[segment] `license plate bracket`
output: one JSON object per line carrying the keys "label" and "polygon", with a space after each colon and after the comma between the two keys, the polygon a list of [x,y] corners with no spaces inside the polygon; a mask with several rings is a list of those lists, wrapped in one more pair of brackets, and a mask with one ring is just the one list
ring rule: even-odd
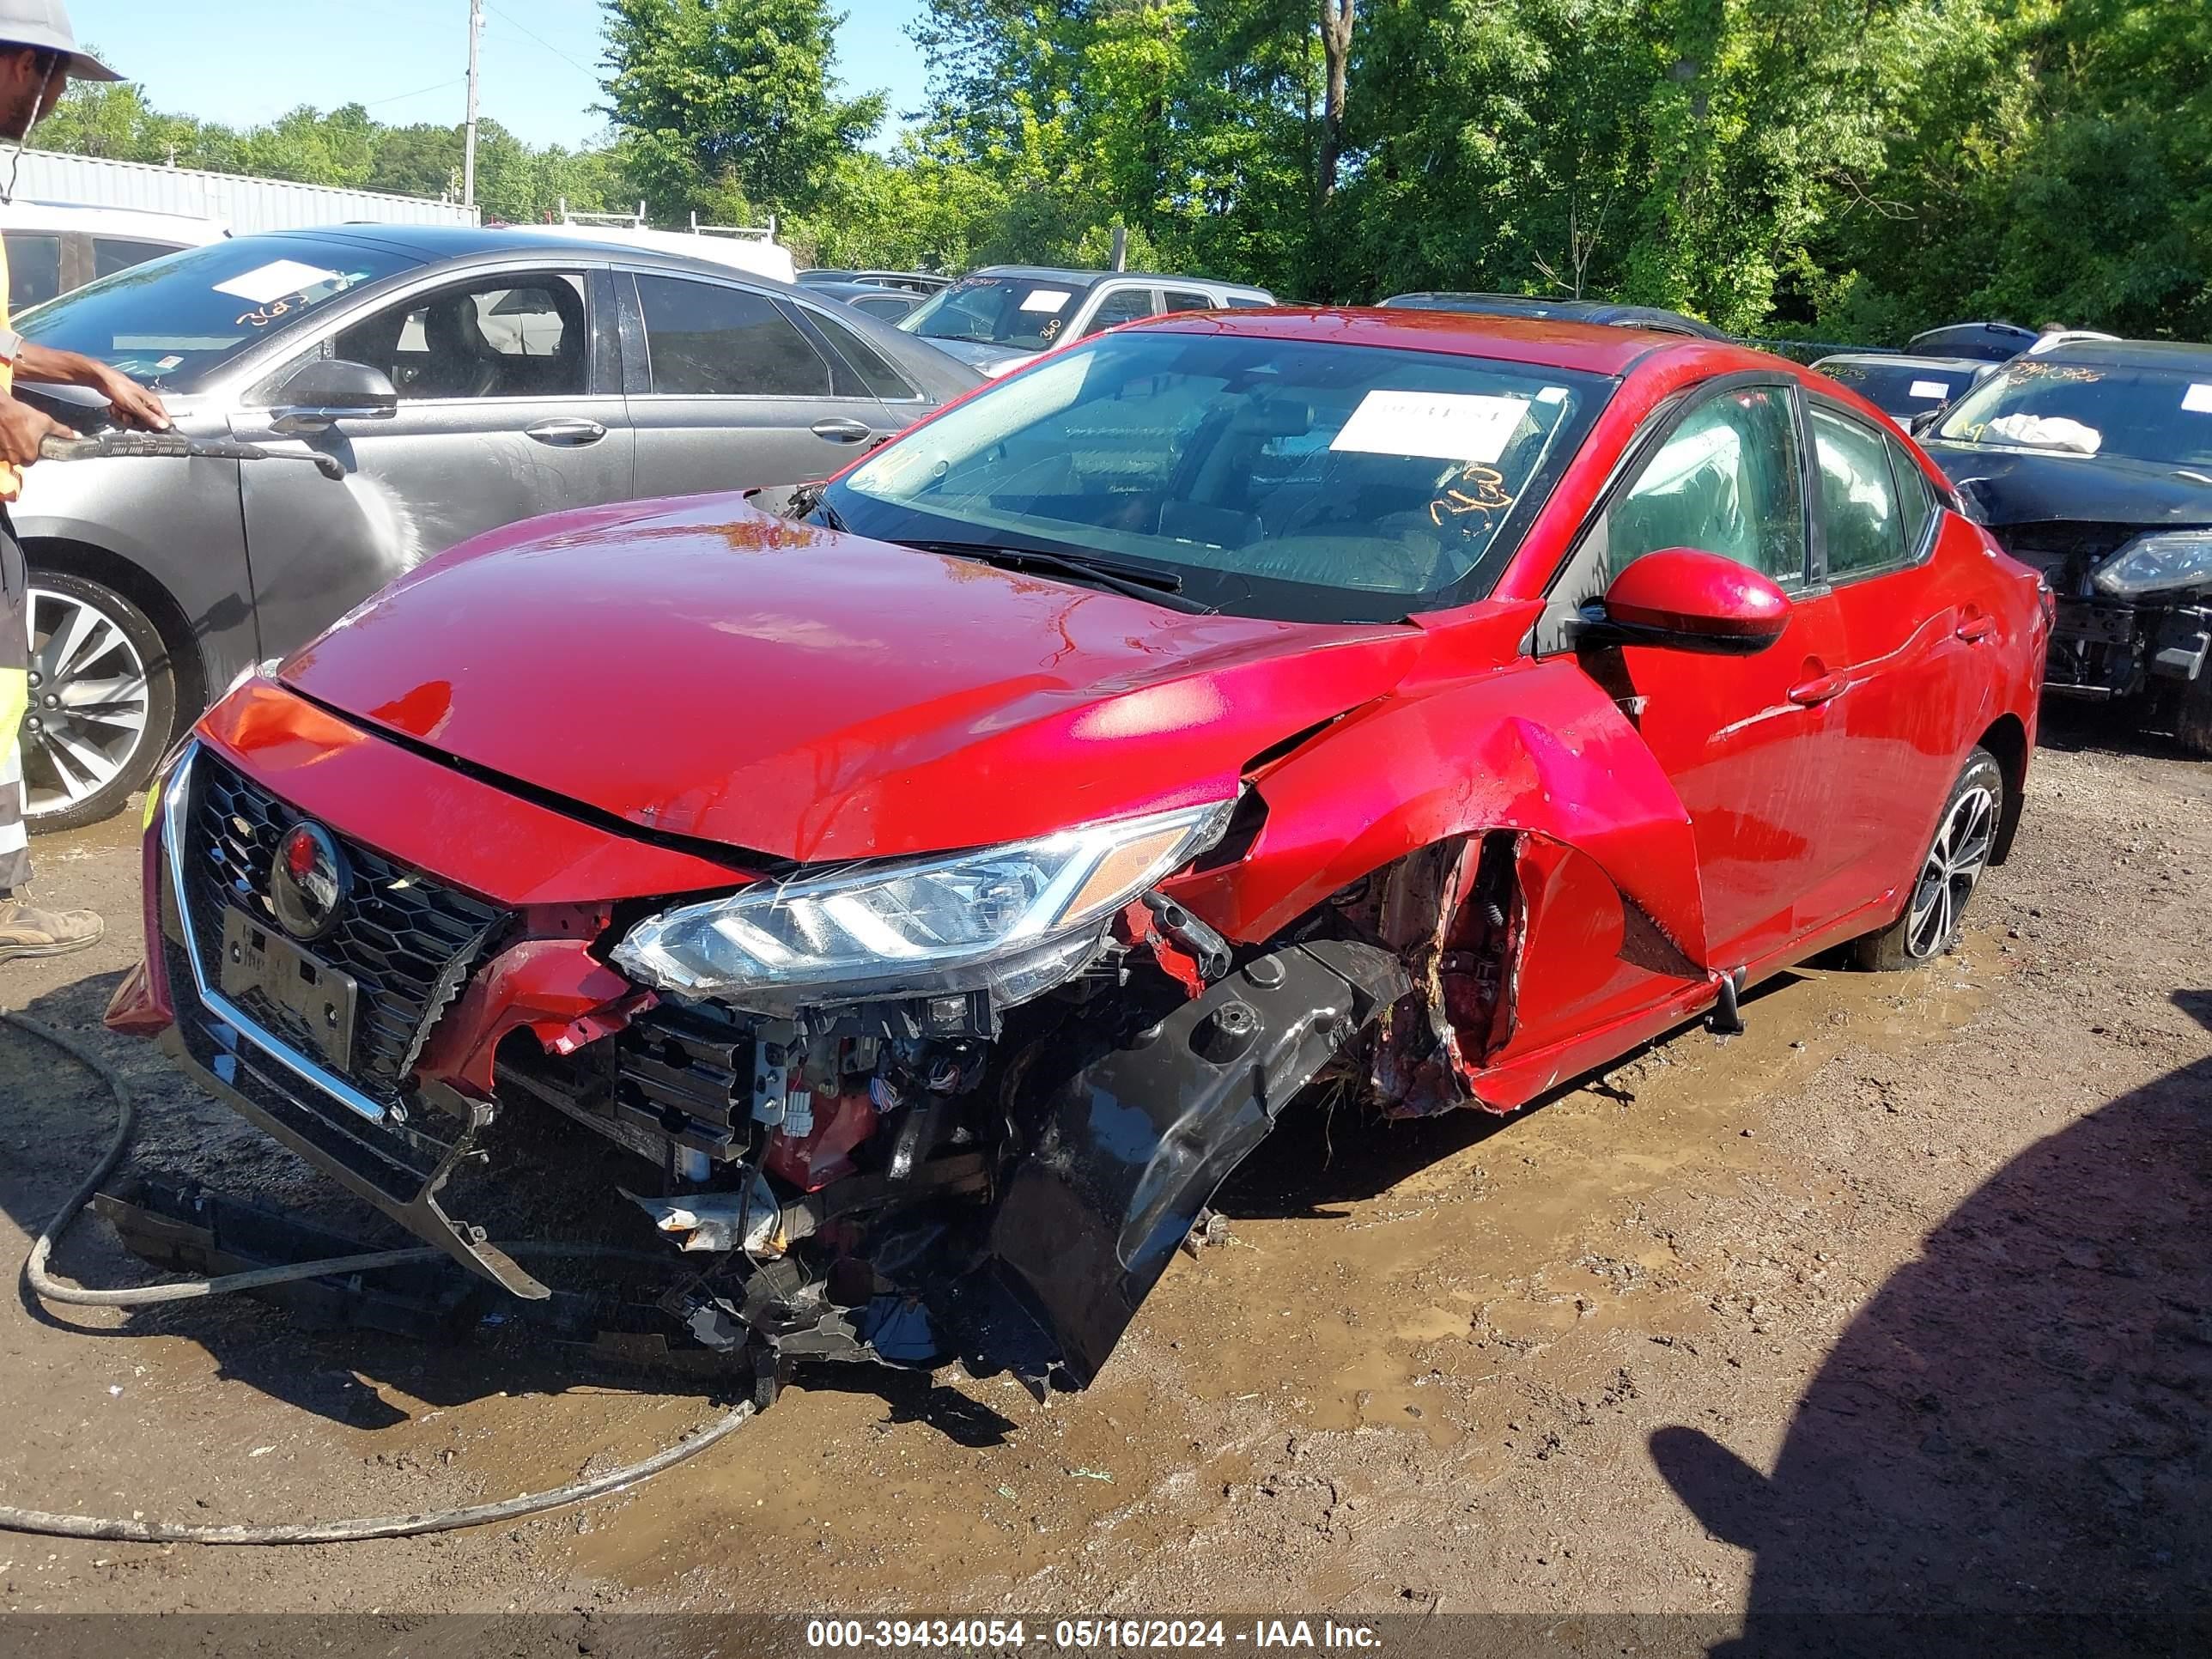
{"label": "license plate bracket", "polygon": [[313,1044],[313,1056],[341,1073],[348,1069],[354,1031],[358,987],[354,978],[331,967],[272,927],[232,906],[225,910],[219,982],[224,994],[235,1000],[251,993],[291,1017],[289,1023]]}

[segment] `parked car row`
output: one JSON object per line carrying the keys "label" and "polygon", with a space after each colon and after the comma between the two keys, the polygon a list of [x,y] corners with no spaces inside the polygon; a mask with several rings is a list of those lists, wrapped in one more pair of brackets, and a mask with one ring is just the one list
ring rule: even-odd
{"label": "parked car row", "polygon": [[[543,513],[650,497],[791,483],[822,474],[977,383],[975,371],[868,316],[797,288],[697,258],[526,228],[368,226],[234,238],[137,266],[39,308],[20,324],[25,338],[114,362],[162,394],[181,433],[327,453],[345,469],[342,484],[304,467],[203,459],[97,460],[32,468],[14,516],[33,569],[33,666],[40,688],[25,732],[26,787],[33,823],[51,830],[105,817],[142,785],[174,734],[244,668],[290,651],[398,575],[467,537]],[[104,404],[67,388],[23,388],[20,393],[86,429],[105,420]]]}
{"label": "parked car row", "polygon": [[[1121,324],[1170,313],[1261,308],[1272,297],[1258,288],[1156,274],[995,266],[957,278],[883,270],[805,270],[795,286],[758,274],[759,249],[733,240],[712,261],[572,226],[468,229],[369,226],[233,240],[125,270],[29,314],[26,337],[105,357],[162,391],[184,431],[329,453],[346,470],[336,489],[305,470],[208,460],[106,462],[35,469],[16,516],[37,575],[33,631],[42,695],[25,734],[30,814],[40,829],[104,817],[140,785],[178,727],[246,665],[288,651],[412,565],[478,532],[551,510],[699,490],[789,484],[822,475],[978,382]],[[1973,507],[2062,593],[2052,687],[2112,700],[2202,751],[2212,747],[2212,672],[2206,669],[2208,571],[2203,392],[2212,365],[2167,364],[2179,392],[2164,416],[2099,427],[2094,454],[2080,448],[2083,401],[2106,402],[2157,366],[2100,360],[2100,336],[2066,343],[2004,324],[1964,324],[1915,337],[1911,353],[1826,358],[1814,367],[1909,425],[1990,386],[2004,401],[1993,417],[1947,417],[1933,452],[1969,489]],[[1621,327],[1719,340],[1709,324],[1651,307],[1425,291],[1391,296],[1383,307]],[[96,426],[102,411],[66,390],[30,392],[76,425]]]}
{"label": "parked car row", "polygon": [[[2000,320],[1950,325],[1914,335],[1903,352],[1850,351],[1820,356],[1811,367],[1865,398],[1911,432],[1929,435],[1929,452],[2007,550],[2044,574],[2056,593],[2057,619],[2045,680],[2051,694],[2110,702],[2126,724],[2167,732],[2191,754],[2212,758],[2212,344],[2123,341],[2090,330],[2027,329]],[[1711,325],[1678,313],[1604,302],[1477,294],[1413,293],[1384,300],[1383,306],[1541,319],[1569,319],[1719,338]]]}

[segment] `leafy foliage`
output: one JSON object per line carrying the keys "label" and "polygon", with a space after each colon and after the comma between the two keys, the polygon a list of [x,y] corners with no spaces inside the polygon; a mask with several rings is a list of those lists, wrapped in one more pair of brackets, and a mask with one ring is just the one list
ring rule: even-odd
{"label": "leafy foliage", "polygon": [[[884,97],[839,86],[827,0],[605,0],[608,149],[531,149],[489,121],[480,131],[479,191],[488,211],[513,219],[645,200],[661,222],[750,221],[775,211],[794,250],[824,263],[957,269],[993,261],[1102,264],[1115,226],[1126,228],[1131,265],[1246,278],[1299,299],[1357,301],[1418,287],[1586,295],[1675,307],[1740,331],[1889,343],[1929,324],[1982,315],[2100,327],[2130,335],[2212,332],[2212,6],[2166,0],[930,0],[913,34],[929,66],[928,98],[888,156],[862,148],[885,115]],[[54,148],[427,194],[450,187],[460,165],[458,128],[380,126],[359,106],[295,112],[243,133],[155,111],[128,85],[75,88],[40,140]]]}

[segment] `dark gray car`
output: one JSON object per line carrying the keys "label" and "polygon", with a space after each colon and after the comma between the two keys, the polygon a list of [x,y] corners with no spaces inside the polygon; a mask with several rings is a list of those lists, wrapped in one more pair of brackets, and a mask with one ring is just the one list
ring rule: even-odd
{"label": "dark gray car", "polygon": [[[289,652],[408,568],[471,535],[545,512],[639,498],[791,483],[836,472],[856,453],[979,381],[977,373],[875,319],[799,289],[688,258],[502,228],[364,226],[239,238],[150,263],[60,298],[20,319],[26,338],[106,359],[160,391],[181,432],[328,454],[345,469],[338,483],[303,465],[192,458],[49,463],[32,469],[13,516],[32,563],[33,697],[24,734],[28,804],[34,828],[65,828],[107,816],[143,781],[179,726],[252,662]],[[104,410],[64,389],[30,392],[74,425],[96,426]]]}

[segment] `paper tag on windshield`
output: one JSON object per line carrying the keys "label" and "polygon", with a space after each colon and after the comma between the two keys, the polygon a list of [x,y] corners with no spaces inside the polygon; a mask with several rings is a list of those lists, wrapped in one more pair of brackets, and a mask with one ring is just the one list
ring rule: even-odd
{"label": "paper tag on windshield", "polygon": [[1019,303],[1018,309],[1024,312],[1056,313],[1062,310],[1071,296],[1068,292],[1062,290],[1035,289],[1025,295]]}
{"label": "paper tag on windshield", "polygon": [[341,280],[337,272],[289,259],[278,259],[251,270],[214,287],[214,291],[236,296],[258,305],[325,283]]}
{"label": "paper tag on windshield", "polygon": [[1915,399],[1942,401],[1948,400],[1948,388],[1945,382],[1922,380],[1911,381],[1908,395]]}
{"label": "paper tag on windshield", "polygon": [[1486,465],[1497,461],[1528,408],[1528,400],[1515,397],[1379,390],[1368,392],[1330,442],[1329,449]]}
{"label": "paper tag on windshield", "polygon": [[2212,384],[2202,383],[2192,383],[2186,388],[2182,403],[2183,410],[2189,412],[2212,413]]}

